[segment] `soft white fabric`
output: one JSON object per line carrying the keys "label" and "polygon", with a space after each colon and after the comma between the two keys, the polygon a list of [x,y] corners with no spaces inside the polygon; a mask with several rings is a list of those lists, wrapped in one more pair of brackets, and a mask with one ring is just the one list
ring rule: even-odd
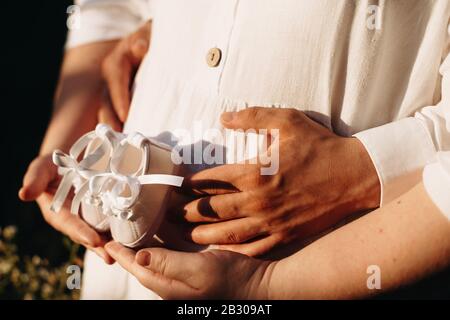
{"label": "soft white fabric", "polygon": [[91,251],[87,251],[85,255],[84,264],[84,268],[82,276],[81,297],[84,300],[116,300],[127,299],[138,300],[143,299],[156,300],[160,299],[160,297],[140,284],[134,277],[130,275],[117,263],[110,265],[106,265],[103,260]]}
{"label": "soft white fabric", "polygon": [[[434,106],[427,106],[417,111],[413,116],[358,133],[354,135],[361,140],[370,154],[378,173],[382,188],[382,205],[394,199],[403,193],[420,180],[420,173],[425,165],[434,161],[436,151],[445,150],[450,150],[450,107],[450,56],[447,57],[440,69],[438,79],[441,83],[441,100]],[[429,61],[424,61],[423,68],[429,68]],[[425,92],[419,86],[416,92]]]}
{"label": "soft white fabric", "polygon": [[[436,151],[450,149],[450,139],[447,130],[449,116],[450,82],[449,34],[450,0],[399,0],[395,1],[373,0],[346,1],[330,0],[215,0],[151,0],[152,34],[150,51],[144,60],[135,80],[135,91],[125,131],[135,130],[173,144],[173,135],[179,139],[178,143],[189,144],[204,140],[214,143],[221,143],[213,137],[199,137],[195,135],[197,128],[220,128],[219,115],[224,111],[235,111],[251,106],[280,107],[293,107],[305,112],[342,136],[355,135],[366,147],[376,167],[382,186],[382,204],[386,203],[420,181],[420,172],[427,163],[432,162]],[[87,32],[92,39],[106,39],[104,27],[88,21],[99,19],[117,27],[119,21],[134,21],[137,27],[145,18],[133,20],[135,11],[131,1],[87,0],[85,4],[91,12],[83,22],[90,26]],[[205,60],[208,50],[214,46],[222,50],[222,59],[216,68],[209,67]],[[120,2],[123,9],[110,16],[96,4],[108,2],[115,6]],[[370,5],[377,5],[380,22],[379,29],[367,27],[374,9]],[[71,43],[83,44],[83,35],[72,32]]]}
{"label": "soft white fabric", "polygon": [[74,15],[71,17],[79,20],[70,31],[66,43],[66,48],[71,48],[80,45],[94,42],[119,39],[136,30],[140,24],[151,17],[151,13],[149,4],[147,0],[75,0],[75,5],[77,5],[79,10],[72,10]]}

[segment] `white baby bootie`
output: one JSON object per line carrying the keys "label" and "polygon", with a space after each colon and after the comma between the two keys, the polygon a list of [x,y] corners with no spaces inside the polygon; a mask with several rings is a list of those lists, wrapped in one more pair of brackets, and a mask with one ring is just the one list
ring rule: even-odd
{"label": "white baby bootie", "polygon": [[138,133],[132,133],[120,141],[114,150],[110,163],[110,172],[92,176],[80,189],[74,198],[72,204],[72,212],[78,212],[80,204],[84,201],[96,205],[108,218],[108,223],[113,239],[129,247],[138,247],[151,242],[162,221],[170,192],[170,186],[181,186],[183,178],[175,175],[178,167],[172,163],[170,148],[152,141]]}
{"label": "white baby bootie", "polygon": [[[97,174],[102,174],[109,171],[110,160],[116,146],[122,140],[123,135],[114,131],[108,126],[103,124],[99,124],[94,131],[88,133],[82,136],[71,148],[68,155],[59,150],[54,151],[53,156],[53,161],[58,167],[58,172],[63,175],[62,179],[55,195],[50,209],[55,212],[59,212],[65,201],[72,187],[74,187],[76,195],[89,179]],[[81,204],[81,217],[91,226],[98,231],[103,232],[109,229],[107,217],[103,213],[95,201],[83,201]],[[81,155],[83,160],[78,161]],[[74,211],[73,204],[71,211]]]}

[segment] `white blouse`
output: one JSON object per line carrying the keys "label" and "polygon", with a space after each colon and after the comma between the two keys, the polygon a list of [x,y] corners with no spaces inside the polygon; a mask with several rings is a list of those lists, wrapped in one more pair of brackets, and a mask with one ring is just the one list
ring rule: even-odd
{"label": "white blouse", "polygon": [[[86,43],[124,37],[148,19],[153,19],[150,49],[137,74],[133,99],[125,131],[136,130],[163,140],[176,137],[179,143],[197,143],[200,139],[193,132],[197,126],[220,129],[219,116],[224,111],[233,111],[252,106],[297,108],[342,136],[355,136],[363,143],[375,165],[382,187],[382,205],[395,198],[419,182],[423,168],[436,160],[436,152],[450,150],[450,0],[408,0],[386,1],[350,0],[190,0],[78,0],[81,11],[80,28],[70,31],[67,48]],[[205,59],[212,48],[220,50],[221,58],[214,66]],[[176,136],[180,128],[194,134]],[[216,143],[213,137],[207,137],[207,142]]]}

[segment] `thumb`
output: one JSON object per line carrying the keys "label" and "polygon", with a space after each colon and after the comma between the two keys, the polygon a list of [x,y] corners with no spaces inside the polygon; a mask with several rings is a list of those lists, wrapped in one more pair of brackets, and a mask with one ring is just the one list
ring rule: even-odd
{"label": "thumb", "polygon": [[170,279],[178,280],[182,282],[186,282],[199,270],[201,262],[199,259],[198,253],[186,253],[160,248],[153,248],[151,249],[141,249],[136,255],[135,261],[139,265]]}
{"label": "thumb", "polygon": [[236,112],[226,112],[221,115],[221,121],[225,128],[237,130],[238,129],[246,130],[253,129],[257,130],[264,129],[270,130],[271,129],[279,129],[285,126],[289,121],[288,113],[290,109],[267,108],[261,107],[252,107]]}
{"label": "thumb", "polygon": [[[198,253],[183,253],[160,248],[154,248],[150,249],[144,249],[138,252],[135,259],[132,270],[137,279],[146,287],[154,291],[162,297],[166,299],[177,299],[198,298],[198,289],[199,284],[195,282],[195,272],[202,270],[196,261],[198,257]],[[194,269],[196,266],[196,271]]]}
{"label": "thumb", "polygon": [[39,197],[47,188],[49,184],[53,179],[56,175],[57,169],[52,162],[50,156],[45,156],[43,157],[39,157],[34,160],[33,161],[28,168],[23,180],[23,185],[19,192],[19,198],[24,201],[32,201]]}
{"label": "thumb", "polygon": [[[181,260],[181,256],[196,255],[171,251],[164,249],[153,248],[140,250],[136,255],[133,250],[124,247],[117,243],[111,242],[105,246],[106,251],[125,269],[134,275],[140,283],[164,298],[184,298],[196,296],[196,290],[191,286],[184,283],[191,277],[191,273],[187,274],[183,272],[190,266],[190,259],[185,260]],[[168,275],[176,274],[178,279],[183,279],[178,281]]]}

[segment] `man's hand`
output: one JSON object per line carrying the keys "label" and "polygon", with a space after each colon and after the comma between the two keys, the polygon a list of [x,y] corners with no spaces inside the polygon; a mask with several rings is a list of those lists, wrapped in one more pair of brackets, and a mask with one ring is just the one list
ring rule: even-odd
{"label": "man's hand", "polygon": [[110,242],[105,247],[108,253],[125,269],[134,275],[142,285],[155,292],[165,299],[215,299],[219,298],[230,299],[259,299],[266,298],[267,290],[262,288],[268,288],[270,263],[228,251],[214,250],[198,253],[183,253],[160,248],[142,249],[136,254],[133,250],[126,248],[115,242]]}
{"label": "man's hand", "polygon": [[149,21],[135,32],[122,39],[104,60],[102,66],[102,71],[106,84],[103,101],[99,111],[99,121],[110,124],[117,130],[126,119],[128,114],[130,102],[130,88],[135,74],[141,62],[148,50],[151,31],[151,22]]}
{"label": "man's hand", "polygon": [[40,208],[44,218],[52,227],[70,237],[72,241],[83,245],[94,252],[103,259],[106,263],[110,264],[114,262],[103,247],[105,240],[79,217],[71,214],[66,204],[58,213],[50,211],[50,205],[59,180],[57,172],[57,168],[52,162],[51,155],[40,156],[31,163],[24,178],[22,187],[19,192],[20,199],[24,201],[32,201],[36,200]]}
{"label": "man's hand", "polygon": [[364,210],[375,208],[379,205],[380,188],[378,177],[372,162],[363,145],[355,138],[344,138],[336,135],[326,128],[306,116],[303,112],[293,109],[249,108],[240,112],[223,114],[221,119],[224,126],[231,129],[279,129],[279,150],[268,150],[272,152],[279,152],[279,171],[274,175],[263,176],[260,172],[260,165],[248,164],[232,164],[224,165],[202,171],[186,179],[184,184],[188,191],[202,196],[182,207],[172,208],[173,214],[193,223],[203,223],[191,229],[190,236],[195,243],[207,245],[216,243],[220,249],[230,250],[253,256],[263,254],[278,245],[313,236],[329,228],[350,214]]}

